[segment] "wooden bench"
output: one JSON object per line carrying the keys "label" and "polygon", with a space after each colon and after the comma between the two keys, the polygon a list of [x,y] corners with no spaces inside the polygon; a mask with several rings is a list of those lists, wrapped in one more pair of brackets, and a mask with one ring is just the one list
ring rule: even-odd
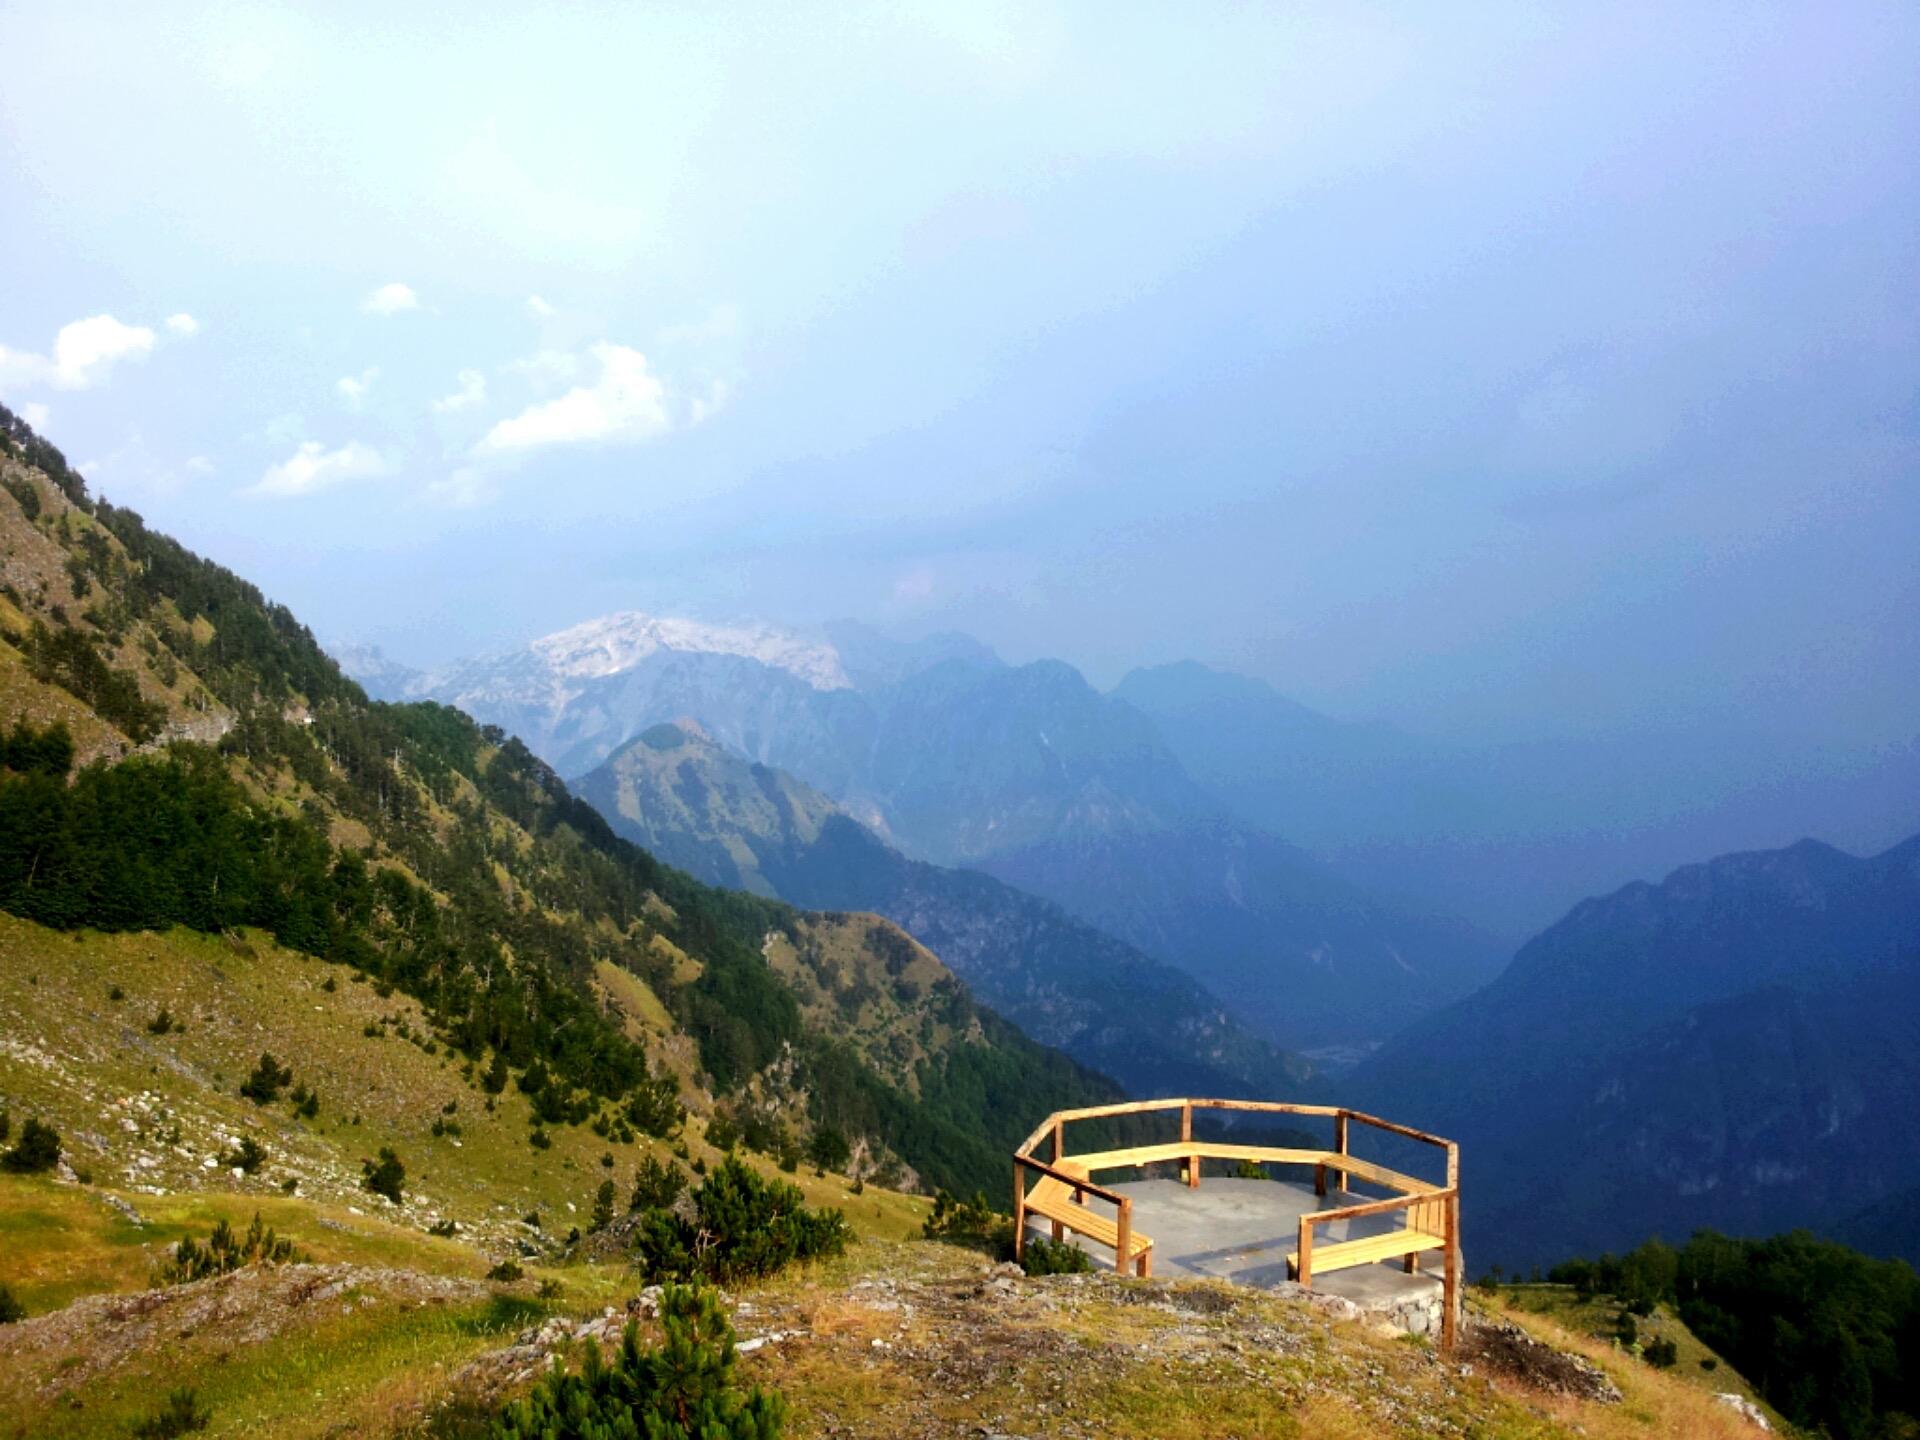
{"label": "wooden bench", "polygon": [[1409,1228],[1388,1232],[1384,1234],[1320,1246],[1309,1243],[1307,1274],[1303,1276],[1299,1251],[1287,1256],[1288,1277],[1309,1284],[1311,1275],[1393,1259],[1402,1259],[1409,1274],[1417,1268],[1419,1254],[1424,1251],[1444,1249],[1446,1242],[1443,1236]]}
{"label": "wooden bench", "polygon": [[[1151,1278],[1152,1238],[1135,1231],[1129,1237],[1128,1256],[1118,1257],[1120,1239],[1118,1223],[1095,1212],[1079,1198],[1073,1186],[1050,1175],[1043,1175],[1025,1199],[1026,1209],[1031,1213],[1043,1216],[1051,1222],[1053,1240],[1064,1241],[1064,1232],[1071,1229],[1115,1250],[1117,1257],[1142,1278]],[[1054,1167],[1079,1179],[1089,1179],[1087,1168],[1070,1161],[1060,1161]]]}

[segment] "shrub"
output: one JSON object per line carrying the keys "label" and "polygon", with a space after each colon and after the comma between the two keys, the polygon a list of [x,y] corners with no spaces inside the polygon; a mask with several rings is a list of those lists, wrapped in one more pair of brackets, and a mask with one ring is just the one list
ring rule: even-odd
{"label": "shrub", "polygon": [[493,1055],[492,1060],[481,1081],[482,1087],[488,1095],[499,1095],[504,1089],[510,1075],[504,1054],[496,1050]]}
{"label": "shrub", "polygon": [[844,1132],[834,1126],[827,1125],[817,1128],[809,1143],[807,1158],[820,1170],[838,1172],[843,1171],[851,1158],[851,1148]]}
{"label": "shrub", "polygon": [[147,1029],[156,1036],[162,1036],[172,1032],[178,1032],[184,1028],[172,1016],[166,1007],[162,1006],[152,1019],[148,1022]]}
{"label": "shrub", "polygon": [[293,1074],[290,1068],[278,1064],[270,1052],[263,1052],[254,1070],[239,1090],[240,1095],[261,1105],[270,1104],[278,1100],[281,1092],[292,1083]]}
{"label": "shrub", "polygon": [[71,769],[75,755],[75,746],[63,721],[57,721],[42,731],[24,719],[16,720],[11,734],[0,730],[0,768],[24,774],[43,774],[65,778]]}
{"label": "shrub", "polygon": [[538,1298],[544,1301],[555,1302],[563,1298],[565,1291],[563,1283],[556,1279],[550,1277],[541,1280],[536,1291]]}
{"label": "shrub", "polygon": [[1257,1162],[1243,1158],[1239,1163],[1234,1172],[1234,1178],[1250,1180],[1264,1180],[1268,1178],[1265,1168]]}
{"label": "shrub", "polygon": [[923,1222],[923,1236],[928,1239],[939,1239],[998,1252],[1011,1246],[1013,1238],[1010,1217],[994,1212],[979,1191],[969,1201],[960,1201],[944,1190],[937,1190],[932,1211]]}
{"label": "shrub", "polygon": [[634,1187],[629,1208],[634,1211],[671,1208],[679,1196],[687,1188],[687,1178],[678,1166],[669,1161],[662,1161],[649,1154],[636,1170]]}
{"label": "shrub", "polygon": [[10,1112],[4,1108],[0,1106],[0,1144],[4,1144],[9,1138],[11,1127],[11,1121]]}
{"label": "shrub", "polygon": [[630,1093],[624,1118],[638,1131],[660,1138],[670,1138],[678,1133],[685,1121],[686,1111],[679,1101],[677,1085],[670,1075],[648,1076],[638,1082]]}
{"label": "shrub", "polygon": [[393,1149],[384,1146],[379,1152],[379,1161],[362,1159],[363,1175],[362,1186],[370,1192],[380,1195],[397,1204],[402,1203],[405,1178],[404,1165]]}
{"label": "shrub", "polygon": [[835,1209],[809,1210],[798,1187],[776,1180],[765,1180],[743,1162],[731,1157],[718,1166],[691,1194],[695,1217],[691,1222],[668,1210],[656,1208],[643,1212],[635,1243],[637,1261],[650,1277],[669,1279],[703,1278],[724,1284],[773,1274],[789,1263],[842,1254],[852,1234],[842,1213]]}
{"label": "shrub", "polygon": [[1678,1359],[1676,1342],[1670,1338],[1660,1338],[1647,1345],[1643,1353],[1643,1358],[1652,1366],[1662,1369],[1673,1368]]}
{"label": "shrub", "polygon": [[211,1409],[199,1403],[196,1391],[191,1388],[181,1388],[170,1391],[161,1409],[153,1416],[136,1424],[131,1432],[135,1440],[174,1440],[189,1433],[207,1429],[211,1419]]}
{"label": "shrub", "polygon": [[521,1266],[511,1259],[507,1259],[500,1262],[489,1269],[486,1276],[487,1280],[503,1283],[515,1283],[525,1277]]}
{"label": "shrub", "polygon": [[709,1144],[724,1152],[731,1152],[740,1142],[740,1133],[738,1127],[728,1115],[717,1113],[711,1118],[707,1127],[706,1137]]}
{"label": "shrub", "polygon": [[217,1223],[204,1246],[190,1237],[183,1238],[175,1247],[172,1259],[156,1272],[152,1281],[155,1287],[186,1283],[232,1272],[246,1266],[304,1263],[308,1257],[296,1251],[291,1239],[279,1237],[273,1229],[265,1226],[257,1211],[245,1235],[237,1237],[225,1219]]}
{"label": "shrub", "polygon": [[637,1325],[629,1323],[611,1363],[603,1362],[597,1346],[587,1347],[582,1371],[572,1375],[555,1366],[528,1397],[507,1406],[494,1425],[496,1440],[596,1440],[603,1436],[696,1437],[711,1440],[778,1440],[787,1418],[787,1405],[776,1392],[742,1387],[732,1374],[737,1361],[733,1332],[716,1294],[710,1289],[669,1286],[662,1295],[659,1315],[664,1335],[659,1345],[642,1349]]}
{"label": "shrub", "polygon": [[1090,1273],[1092,1269],[1091,1259],[1085,1251],[1066,1241],[1055,1242],[1043,1239],[1030,1239],[1024,1248],[1020,1263],[1028,1276]]}
{"label": "shrub", "polygon": [[597,1232],[605,1230],[613,1221],[616,1191],[614,1183],[610,1178],[601,1182],[596,1191],[592,1212],[590,1231]]}
{"label": "shrub", "polygon": [[293,1104],[293,1111],[297,1117],[310,1120],[318,1117],[320,1104],[317,1092],[309,1089],[306,1085],[302,1084],[292,1090],[289,1097]]}
{"label": "shrub", "polygon": [[267,1161],[268,1151],[252,1137],[242,1137],[237,1147],[219,1156],[222,1165],[230,1169],[238,1168],[248,1175],[253,1174]]}
{"label": "shrub", "polygon": [[57,1132],[36,1118],[29,1118],[22,1127],[18,1142],[0,1157],[0,1169],[19,1174],[42,1173],[54,1169],[61,1157],[61,1141]]}
{"label": "shrub", "polygon": [[24,1306],[19,1302],[8,1286],[0,1283],[0,1324],[9,1324],[17,1322],[25,1318],[27,1313]]}
{"label": "shrub", "polygon": [[428,1227],[428,1233],[441,1238],[453,1238],[458,1232],[460,1228],[456,1220],[448,1218],[434,1223]]}

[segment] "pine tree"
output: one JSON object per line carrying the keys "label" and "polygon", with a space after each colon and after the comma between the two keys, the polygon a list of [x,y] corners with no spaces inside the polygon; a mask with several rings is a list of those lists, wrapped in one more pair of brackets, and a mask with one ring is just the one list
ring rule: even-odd
{"label": "pine tree", "polygon": [[757,1387],[744,1391],[735,1380],[735,1336],[716,1292],[704,1287],[668,1286],[661,1297],[660,1318],[665,1337],[659,1346],[642,1350],[637,1326],[629,1323],[610,1365],[602,1360],[597,1346],[588,1348],[582,1372],[571,1375],[555,1367],[527,1398],[509,1406],[495,1422],[495,1440],[658,1440],[778,1440],[789,1410],[781,1396]]}

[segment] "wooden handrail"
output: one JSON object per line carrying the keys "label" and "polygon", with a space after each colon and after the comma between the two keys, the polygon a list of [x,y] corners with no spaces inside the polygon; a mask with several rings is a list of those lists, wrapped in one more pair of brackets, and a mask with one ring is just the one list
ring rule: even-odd
{"label": "wooden handrail", "polygon": [[1422,1204],[1444,1202],[1458,1194],[1453,1190],[1439,1190],[1430,1192],[1405,1194],[1381,1200],[1327,1210],[1307,1212],[1300,1217],[1302,1225],[1316,1225],[1372,1216]]}
{"label": "wooden handrail", "polygon": [[1078,1192],[1090,1193],[1117,1206],[1131,1206],[1129,1198],[1093,1183],[1087,1178],[1075,1175],[1028,1156],[1015,1155],[1016,1166],[1031,1169],[1069,1185]]}

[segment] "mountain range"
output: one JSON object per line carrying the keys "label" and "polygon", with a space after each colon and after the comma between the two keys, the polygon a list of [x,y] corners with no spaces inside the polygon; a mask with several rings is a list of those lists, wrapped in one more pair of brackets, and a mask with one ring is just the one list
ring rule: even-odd
{"label": "mountain range", "polygon": [[797,777],[912,860],[974,867],[1046,899],[1144,953],[1187,970],[1212,990],[1234,994],[1237,1015],[1260,1036],[1289,1049],[1353,1054],[1490,978],[1506,955],[1500,943],[1434,905],[1403,902],[1346,881],[1312,856],[1246,820],[1190,776],[1153,720],[1125,700],[1101,694],[1075,669],[1056,660],[1011,667],[966,637],[942,636],[908,647],[845,624],[809,640],[763,627],[709,627],[624,614],[572,628],[524,647],[408,678],[363,667],[365,682],[455,705],[518,735],[565,774],[583,775],[649,727],[690,718],[726,750]]}
{"label": "mountain range", "polygon": [[820,911],[872,911],[893,921],[938,955],[991,1005],[1040,1042],[1059,1048],[1139,1095],[1191,1093],[1277,1097],[1302,1096],[1311,1067],[1245,1031],[1193,978],[986,874],[908,859],[804,782],[726,750],[690,720],[652,726],[575,784],[623,836],[708,883],[770,896]]}
{"label": "mountain range", "polygon": [[1523,947],[1497,982],[1399,1034],[1342,1084],[1349,1100],[1459,1140],[1470,1201],[1464,1212],[1476,1263],[1536,1264],[1569,1251],[1627,1248],[1655,1232],[1677,1241],[1699,1225],[1754,1235],[1805,1225],[1894,1254],[1915,1254],[1913,1189],[1920,1184],[1920,1134],[1912,1123],[1920,1087],[1920,836],[1866,859],[1809,840],[1781,850],[1728,855],[1585,902]]}

